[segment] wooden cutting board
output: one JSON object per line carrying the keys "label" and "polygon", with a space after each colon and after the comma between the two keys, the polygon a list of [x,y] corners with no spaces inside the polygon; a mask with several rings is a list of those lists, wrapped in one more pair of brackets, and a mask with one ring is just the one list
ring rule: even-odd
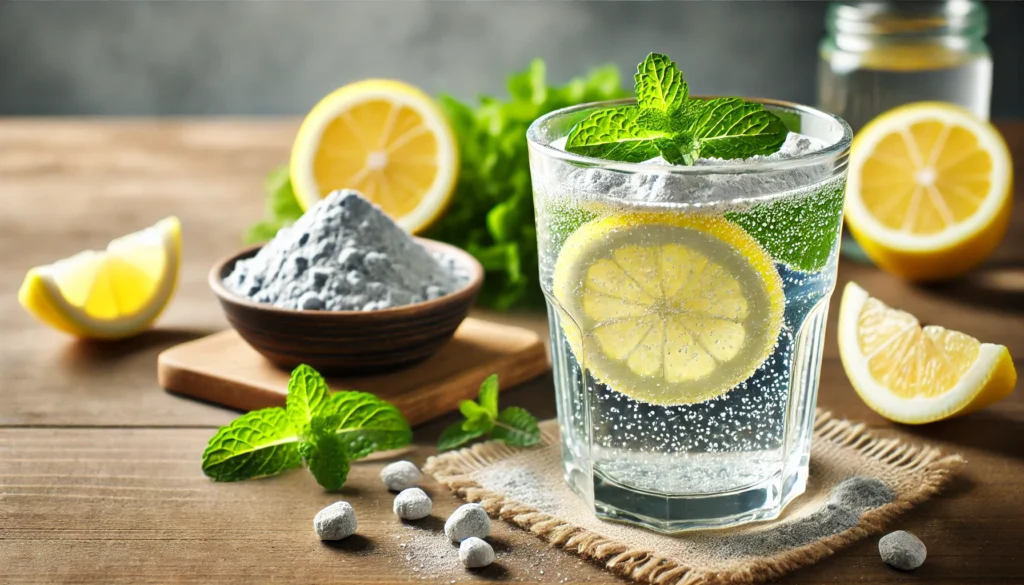
{"label": "wooden cutting board", "polygon": [[[371,392],[396,405],[413,426],[456,410],[461,400],[475,398],[480,384],[491,373],[498,373],[501,389],[505,390],[547,372],[550,368],[543,343],[538,334],[527,329],[467,317],[456,332],[452,340],[426,361],[402,370],[381,375],[327,378],[331,390],[359,390]],[[276,367],[251,348],[233,329],[168,348],[158,356],[158,380],[167,391],[246,411],[267,407],[284,405],[289,373]]]}

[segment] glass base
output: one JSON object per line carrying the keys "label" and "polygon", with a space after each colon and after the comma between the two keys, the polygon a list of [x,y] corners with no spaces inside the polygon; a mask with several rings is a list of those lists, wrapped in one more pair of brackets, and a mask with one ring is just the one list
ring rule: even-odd
{"label": "glass base", "polygon": [[[786,476],[780,473],[754,484],[733,491],[709,494],[675,496],[638,490],[621,484],[595,471],[593,486],[580,486],[581,474],[570,474],[565,480],[580,496],[593,503],[595,514],[601,519],[638,525],[658,532],[670,534],[691,530],[726,528],[746,523],[776,519],[790,502],[805,491],[809,468],[803,463]],[[592,488],[592,495],[588,492]]]}

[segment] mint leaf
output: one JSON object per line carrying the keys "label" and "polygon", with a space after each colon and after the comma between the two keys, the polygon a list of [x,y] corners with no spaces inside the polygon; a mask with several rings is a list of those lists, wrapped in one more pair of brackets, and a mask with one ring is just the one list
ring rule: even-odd
{"label": "mint leaf", "polygon": [[339,435],[335,434],[329,423],[322,417],[315,417],[311,423],[311,429],[309,438],[299,445],[299,451],[307,466],[320,485],[328,491],[336,491],[343,486],[350,468],[349,457],[343,441]]}
{"label": "mint leaf", "polygon": [[793,269],[814,273],[825,267],[830,260],[841,230],[844,188],[844,182],[829,182],[817,192],[804,196],[779,198],[770,202],[760,203],[747,210],[725,212],[724,217],[739,225],[765,249],[771,257]]}
{"label": "mint leaf", "polygon": [[740,98],[728,97],[707,100],[701,108],[692,126],[694,136],[700,143],[699,153],[701,157],[729,159],[746,158],[756,155],[767,155],[777,151],[785,141],[788,131],[781,119],[763,108],[761,104],[746,102]]}
{"label": "mint leaf", "polygon": [[278,474],[286,470],[301,467],[302,461],[298,448],[299,435],[290,425],[289,418],[282,408],[266,408],[245,414],[219,430],[209,442],[202,456],[202,469],[205,474],[216,481],[235,481]]}
{"label": "mint leaf", "polygon": [[479,417],[471,419],[467,419],[462,422],[461,427],[464,431],[471,432],[479,431],[485,433],[490,432],[494,426],[494,419],[487,417]]}
{"label": "mint leaf", "polygon": [[293,370],[289,382],[285,408],[293,428],[297,429],[301,435],[305,435],[313,418],[320,412],[329,395],[329,391],[326,382],[319,372],[307,365],[303,364]]}
{"label": "mint leaf", "polygon": [[485,408],[476,402],[471,400],[462,400],[459,405],[459,409],[461,413],[467,420],[472,421],[480,419],[486,420],[490,420],[493,418]]}
{"label": "mint leaf", "polygon": [[503,410],[496,421],[492,434],[495,438],[513,446],[526,447],[532,446],[538,443],[540,438],[540,431],[536,420],[529,412],[522,408],[513,406]]}
{"label": "mint leaf", "polygon": [[489,418],[496,418],[498,415],[498,400],[499,386],[497,374],[493,374],[484,380],[480,387],[478,401],[480,405],[487,414]]}
{"label": "mint leaf", "polygon": [[458,447],[484,435],[486,431],[482,430],[474,430],[468,431],[463,429],[462,423],[456,423],[446,428],[441,435],[438,442],[438,451],[447,451]]}
{"label": "mint leaf", "polygon": [[633,105],[598,110],[575,125],[570,132],[565,147],[567,151],[577,154],[611,160],[630,162],[641,162],[660,155],[656,142],[659,139],[671,137],[671,133],[664,130],[653,130],[645,128],[638,121],[643,111]]}
{"label": "mint leaf", "polygon": [[651,53],[638,65],[637,72],[634,77],[637,103],[640,109],[652,109],[667,113],[674,112],[682,107],[688,97],[688,87],[683,78],[682,73],[671,59],[661,54]]}
{"label": "mint leaf", "polygon": [[329,428],[337,435],[344,445],[350,459],[359,459],[373,452],[398,448],[408,445],[412,440],[412,432],[405,418],[395,406],[369,393],[353,391],[338,391],[329,396],[322,406],[320,417],[330,421]]}

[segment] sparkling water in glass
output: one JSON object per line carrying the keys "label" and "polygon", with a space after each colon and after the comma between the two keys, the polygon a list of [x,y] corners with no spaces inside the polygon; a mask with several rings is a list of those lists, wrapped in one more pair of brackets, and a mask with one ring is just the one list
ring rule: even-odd
{"label": "sparkling water in glass", "polygon": [[726,526],[778,517],[785,505],[805,490],[826,317],[835,280],[850,130],[841,118],[804,106],[764,100],[765,107],[779,115],[792,133],[787,144],[815,145],[811,151],[734,161],[701,161],[695,166],[673,166],[657,160],[646,163],[622,163],[574,155],[560,147],[572,126],[598,108],[627,104],[628,100],[563,109],[537,119],[528,131],[542,286],[547,301],[565,480],[601,517],[635,523],[663,532]]}

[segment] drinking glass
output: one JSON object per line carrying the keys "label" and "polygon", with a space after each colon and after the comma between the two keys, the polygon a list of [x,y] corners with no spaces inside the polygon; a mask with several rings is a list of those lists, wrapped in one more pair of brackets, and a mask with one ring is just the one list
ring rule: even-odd
{"label": "drinking glass", "polygon": [[560,146],[575,123],[598,109],[635,103],[623,100],[557,110],[536,120],[527,131],[535,205],[541,281],[547,304],[565,482],[602,518],[630,522],[663,532],[727,526],[774,518],[805,489],[828,303],[835,284],[847,160],[852,130],[841,118],[806,106],[756,99],[785,122],[790,131],[809,137],[820,148],[787,158],[775,156],[678,167],[659,160],[631,164],[570,154]]}

